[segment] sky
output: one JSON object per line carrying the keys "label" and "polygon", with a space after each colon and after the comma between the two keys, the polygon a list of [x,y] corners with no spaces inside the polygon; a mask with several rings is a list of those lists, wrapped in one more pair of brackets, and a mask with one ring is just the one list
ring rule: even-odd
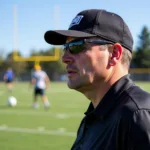
{"label": "sky", "polygon": [[119,14],[125,21],[128,25],[130,29],[133,36],[134,42],[134,49],[138,43],[138,36],[141,32],[143,26],[147,26],[150,31],[150,0],[144,0],[140,1],[134,0],[127,0],[123,1],[119,0],[63,0],[0,0],[0,51],[1,55],[5,55],[11,52],[15,49],[20,52],[24,56],[29,56],[32,50],[36,50],[38,51],[42,49],[46,50],[52,46],[45,42],[44,37],[44,33],[49,30],[62,29],[68,29],[69,26],[72,20],[76,15],[78,13],[83,10],[88,9],[103,9]]}

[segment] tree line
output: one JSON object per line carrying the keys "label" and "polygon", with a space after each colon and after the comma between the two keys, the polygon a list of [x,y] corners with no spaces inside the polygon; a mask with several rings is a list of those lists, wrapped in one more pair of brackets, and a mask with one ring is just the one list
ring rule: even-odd
{"label": "tree line", "polygon": [[[131,68],[150,68],[150,32],[147,26],[144,26],[141,31],[138,37],[138,40],[136,48],[133,51],[133,60],[132,58]],[[11,53],[7,54],[8,55],[4,58],[1,51],[0,56],[0,68],[1,72],[4,72],[7,68],[11,67],[17,76],[20,76],[26,72],[31,72],[32,68],[33,70],[34,62],[18,62],[14,61],[13,56],[13,50]],[[60,46],[60,58],[58,61],[44,62],[40,62],[40,64],[42,67],[42,69],[46,71],[52,79],[53,79],[62,74],[65,74],[65,65],[62,63],[61,58],[61,57],[63,54],[62,48]],[[33,50],[31,50],[31,55],[29,56],[53,56],[54,54],[54,47],[50,48],[45,50],[44,49],[39,51]],[[22,56],[20,52],[19,52],[18,56]]]}
{"label": "tree line", "polygon": [[150,68],[150,30],[149,32],[148,27],[144,26],[139,36],[138,35],[138,39],[137,48],[134,50],[133,55],[133,59],[132,64],[133,68]]}

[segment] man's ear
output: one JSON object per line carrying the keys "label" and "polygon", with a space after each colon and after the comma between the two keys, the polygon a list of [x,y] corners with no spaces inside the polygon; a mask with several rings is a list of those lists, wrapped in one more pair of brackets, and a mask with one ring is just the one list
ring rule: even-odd
{"label": "man's ear", "polygon": [[117,61],[121,58],[122,53],[122,49],[123,50],[121,45],[118,43],[117,43],[113,45],[113,48],[110,60],[109,61],[109,66],[113,66],[116,65]]}

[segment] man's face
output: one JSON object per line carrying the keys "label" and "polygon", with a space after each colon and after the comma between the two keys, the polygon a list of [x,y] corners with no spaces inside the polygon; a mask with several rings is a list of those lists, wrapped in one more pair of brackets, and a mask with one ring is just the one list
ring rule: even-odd
{"label": "man's face", "polygon": [[[110,55],[106,46],[102,46],[94,44],[85,44],[85,48],[81,52],[77,54],[73,54],[67,49],[64,53],[63,58],[62,56],[62,61],[66,64],[66,68],[68,76],[68,84],[69,88],[78,90],[79,91],[84,91],[84,90],[93,88],[94,86],[98,86],[101,82],[105,82],[110,73],[110,71],[108,68],[109,55]],[[74,39],[70,39],[66,42],[69,42],[73,40]]]}

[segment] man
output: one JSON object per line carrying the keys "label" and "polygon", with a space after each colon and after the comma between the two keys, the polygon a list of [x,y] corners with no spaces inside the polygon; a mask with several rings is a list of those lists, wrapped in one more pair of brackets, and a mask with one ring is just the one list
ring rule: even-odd
{"label": "man", "polygon": [[34,86],[34,99],[33,106],[31,107],[36,108],[40,107],[39,106],[37,102],[38,95],[42,96],[41,97],[45,108],[49,108],[50,104],[46,95],[45,94],[45,89],[48,88],[50,80],[48,76],[45,71],[41,70],[41,66],[40,65],[36,65],[35,64],[34,69],[35,70],[32,75],[31,84],[35,85]]}
{"label": "man", "polygon": [[15,77],[14,73],[11,68],[8,68],[4,75],[4,81],[6,82],[8,91],[11,92],[12,92],[13,82],[13,81]]}
{"label": "man", "polygon": [[119,15],[103,10],[94,9],[90,10],[86,10],[79,13],[72,21],[69,27],[69,30],[63,30],[47,31],[45,34],[45,39],[49,44],[60,45],[64,45],[64,54],[62,58],[63,62],[65,63],[68,76],[68,84],[69,88],[74,89],[84,94],[91,102],[79,127],[76,140],[71,149],[74,150],[150,150],[150,95],[135,85],[130,78],[128,72],[132,56],[133,39],[130,31],[127,25]]}

